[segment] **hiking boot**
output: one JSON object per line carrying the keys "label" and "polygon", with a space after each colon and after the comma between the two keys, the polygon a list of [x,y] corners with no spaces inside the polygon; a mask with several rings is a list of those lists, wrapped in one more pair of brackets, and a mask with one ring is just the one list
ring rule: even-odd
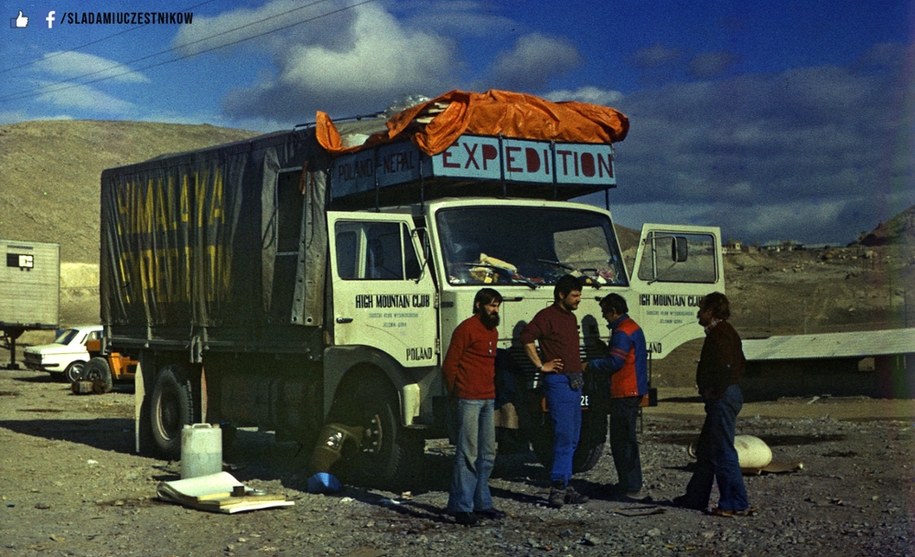
{"label": "hiking boot", "polygon": [[713,516],[732,518],[735,517],[747,517],[756,516],[757,511],[753,506],[743,510],[731,510],[723,509],[719,507],[714,507],[707,513]]}
{"label": "hiking boot", "polygon": [[474,512],[478,517],[490,520],[500,520],[506,518],[506,513],[500,510],[491,507],[491,508],[486,509]]}
{"label": "hiking boot", "polygon": [[473,526],[477,525],[480,519],[477,515],[471,512],[455,512],[454,515],[454,519],[456,523],[461,525],[468,526]]}
{"label": "hiking boot", "polygon": [[686,495],[673,497],[672,504],[677,507],[694,510],[706,510],[707,506],[688,499]]}
{"label": "hiking boot", "polygon": [[567,492],[565,488],[552,487],[550,492],[548,500],[548,506],[552,508],[561,508],[565,504],[566,500]]}
{"label": "hiking boot", "polygon": [[579,493],[571,486],[567,486],[565,492],[564,502],[568,504],[583,504],[589,502],[589,497],[583,495]]}

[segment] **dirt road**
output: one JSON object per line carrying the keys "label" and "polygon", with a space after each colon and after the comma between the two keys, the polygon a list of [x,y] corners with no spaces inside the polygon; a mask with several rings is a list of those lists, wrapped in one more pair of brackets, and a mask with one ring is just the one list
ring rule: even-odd
{"label": "dirt road", "polygon": [[912,555],[913,509],[912,401],[856,399],[811,399],[747,404],[738,423],[739,431],[764,438],[779,460],[805,463],[803,472],[747,477],[748,492],[760,512],[753,518],[725,519],[671,507],[666,501],[680,493],[689,477],[690,459],[684,448],[698,433],[703,411],[687,389],[661,390],[661,406],[645,412],[642,436],[643,467],[651,500],[636,505],[600,497],[600,487],[616,480],[609,454],[593,470],[579,476],[579,489],[595,496],[589,504],[555,510],[544,507],[547,490],[544,471],[530,455],[500,456],[492,483],[497,506],[508,512],[508,519],[474,528],[459,527],[441,512],[446,502],[452,450],[441,442],[427,442],[426,468],[409,495],[348,486],[336,496],[307,494],[302,469],[306,455],[292,444],[276,445],[268,434],[241,431],[236,451],[225,455],[226,469],[247,485],[284,495],[296,504],[292,507],[229,515],[200,512],[156,500],[156,483],[179,477],[180,464],[133,455],[133,395],[124,389],[107,395],[72,395],[65,384],[52,382],[47,375],[24,371],[0,371],[0,555],[135,556],[392,555],[806,555]]}

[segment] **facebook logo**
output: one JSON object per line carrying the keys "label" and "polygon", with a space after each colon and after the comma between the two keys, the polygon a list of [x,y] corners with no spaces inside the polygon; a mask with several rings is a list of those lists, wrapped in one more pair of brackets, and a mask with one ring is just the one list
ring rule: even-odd
{"label": "facebook logo", "polygon": [[52,10],[48,12],[46,19],[48,25],[48,29],[52,29],[53,27],[53,22],[55,21],[55,17],[56,11]]}

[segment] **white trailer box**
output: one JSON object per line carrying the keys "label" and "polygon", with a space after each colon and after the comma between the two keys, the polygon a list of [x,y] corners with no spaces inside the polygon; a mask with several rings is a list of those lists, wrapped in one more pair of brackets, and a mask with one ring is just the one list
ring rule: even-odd
{"label": "white trailer box", "polygon": [[0,240],[0,252],[3,258],[4,264],[0,265],[0,326],[3,330],[56,329],[59,324],[59,293],[60,279],[59,244],[24,241]]}

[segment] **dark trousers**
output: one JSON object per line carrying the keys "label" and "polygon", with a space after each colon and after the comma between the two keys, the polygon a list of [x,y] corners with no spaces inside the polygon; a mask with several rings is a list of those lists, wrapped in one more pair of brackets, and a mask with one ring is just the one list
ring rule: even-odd
{"label": "dark trousers", "polygon": [[609,434],[612,454],[618,478],[618,488],[625,493],[639,492],[643,482],[636,426],[638,418],[640,397],[627,397],[625,398],[613,398],[610,402],[610,419]]}
{"label": "dark trousers", "polygon": [[705,399],[706,418],[697,445],[697,465],[692,477],[688,484],[685,496],[690,505],[698,507],[707,505],[711,492],[713,481],[717,482],[719,497],[718,507],[724,510],[739,511],[749,508],[748,498],[734,443],[736,424],[736,418],[742,407],[743,401],[742,393],[738,385],[730,385],[720,399]]}

